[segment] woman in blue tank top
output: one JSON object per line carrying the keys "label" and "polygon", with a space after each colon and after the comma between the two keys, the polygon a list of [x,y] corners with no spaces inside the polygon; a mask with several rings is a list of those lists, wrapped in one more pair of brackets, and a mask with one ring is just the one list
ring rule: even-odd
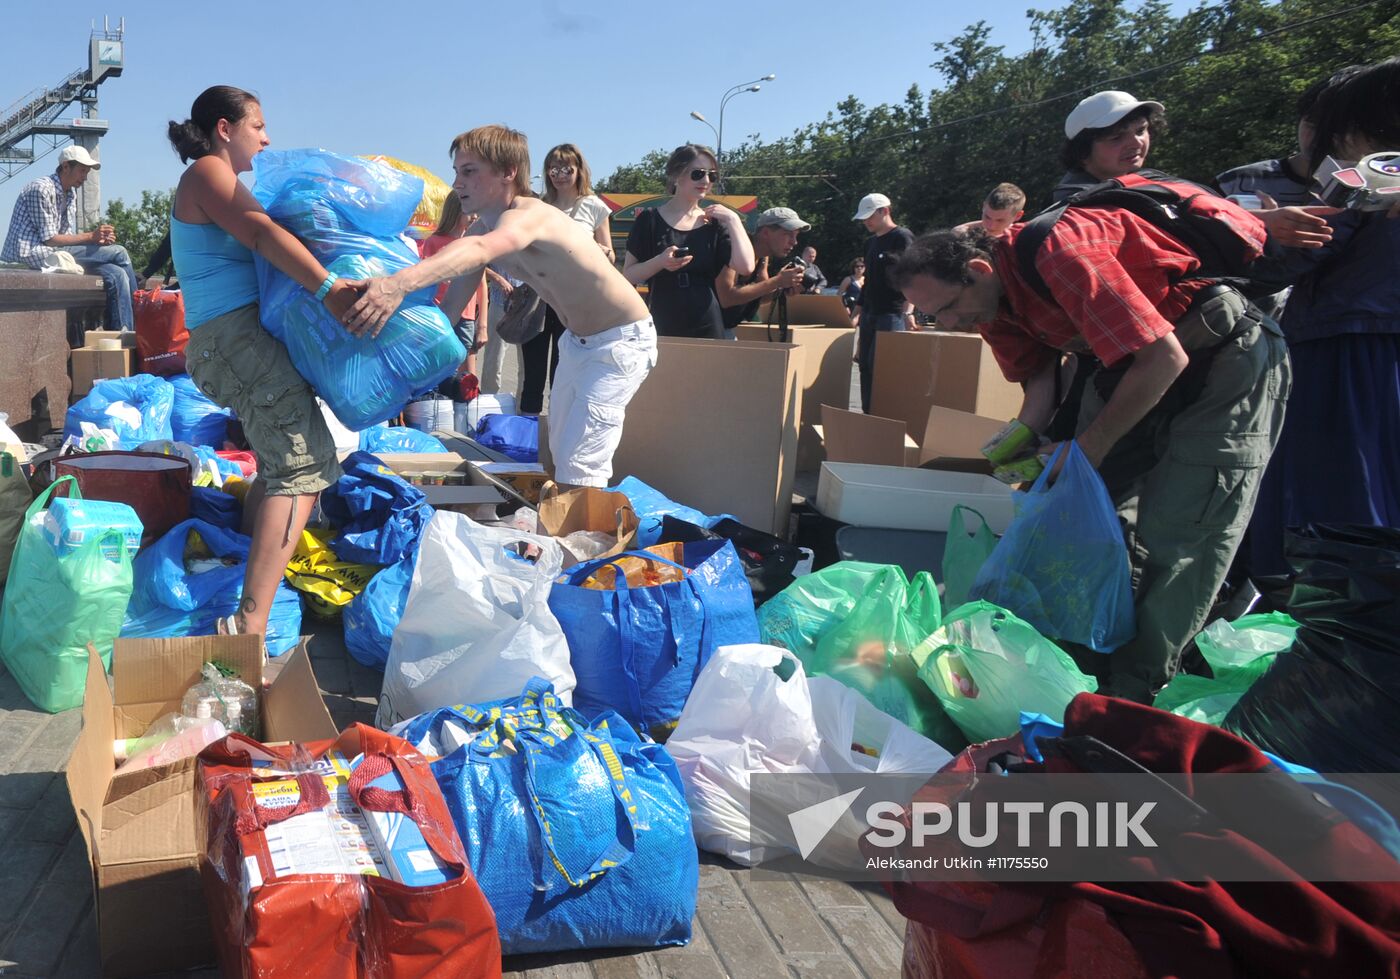
{"label": "woman in blue tank top", "polygon": [[189,120],[169,123],[169,139],[183,162],[193,160],[177,186],[172,218],[172,252],[185,297],[190,340],[186,352],[188,371],[198,386],[218,404],[234,409],[258,461],[258,478],[245,503],[244,530],[253,536],[239,610],[219,624],[221,631],[264,635],[274,595],[319,491],[334,483],[340,472],[333,441],[309,385],[294,368],[285,347],[260,325],[253,251],[313,293],[342,321],[358,294],[326,270],[296,238],[272,220],[238,178],[269,143],[260,103],[248,92],[228,86],[214,86],[195,99]]}

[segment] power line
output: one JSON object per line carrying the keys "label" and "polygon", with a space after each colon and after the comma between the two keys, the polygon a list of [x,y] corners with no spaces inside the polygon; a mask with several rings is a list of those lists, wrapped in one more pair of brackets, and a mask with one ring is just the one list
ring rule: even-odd
{"label": "power line", "polygon": [[1006,106],[928,126],[920,129],[869,137],[864,141],[875,142],[920,135],[1021,110],[1032,109],[1062,101],[1092,90],[1099,90],[1115,82],[1121,82],[1162,71],[1208,57],[1233,53],[1250,44],[1323,21],[1332,20],[1381,3],[1386,0],[1364,0],[1347,8],[1318,15],[1251,36],[1227,48],[1199,52],[1176,60],[1123,75],[1104,79],[1094,84],[1080,86],[1070,91],[1031,102]]}

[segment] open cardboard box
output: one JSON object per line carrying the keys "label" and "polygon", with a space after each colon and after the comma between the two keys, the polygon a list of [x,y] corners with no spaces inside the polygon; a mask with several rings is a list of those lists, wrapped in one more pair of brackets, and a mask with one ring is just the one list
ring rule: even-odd
{"label": "open cardboard box", "polygon": [[823,408],[826,461],[902,467],[916,467],[990,475],[993,468],[980,449],[1006,425],[1003,421],[935,405],[930,407],[919,444],[910,436],[903,421],[841,410],[828,405]]}
{"label": "open cardboard box", "polygon": [[[829,328],[825,324],[793,325],[789,332],[789,342],[801,349],[800,380],[803,392],[797,451],[797,471],[802,472],[817,472],[822,461],[822,436],[817,430],[822,423],[822,406],[828,404],[844,407],[850,404],[852,359],[855,348],[855,331],[847,322],[840,328]],[[771,336],[777,337],[776,328],[770,333],[766,326],[741,324],[736,329],[736,338],[741,341],[768,342]],[[836,299],[832,297],[810,296],[803,299]]]}
{"label": "open cardboard box", "polygon": [[115,776],[114,740],[141,735],[156,718],[179,709],[184,692],[199,679],[202,663],[213,660],[230,667],[262,691],[260,710],[263,741],[314,741],[338,735],[322,699],[304,643],[278,659],[275,679],[265,686],[261,636],[216,636],[166,639],[116,639],[113,653],[111,690],[99,654],[91,647],[81,730],[67,767],[67,785],[92,864],[103,976],[122,977],[189,968],[214,962],[214,949],[201,886],[195,824],[195,758]]}
{"label": "open cardboard box", "polygon": [[871,408],[874,416],[905,421],[914,440],[922,440],[930,407],[937,406],[1001,420],[1002,426],[1020,410],[1023,394],[1021,387],[1005,380],[987,342],[977,333],[956,333],[926,330],[917,332],[884,332],[877,334]]}
{"label": "open cardboard box", "polygon": [[[456,510],[471,513],[478,507],[493,507],[508,500],[527,505],[527,500],[508,484],[485,469],[485,464],[450,453],[388,453],[377,456],[383,464],[402,476],[418,473],[453,474],[465,476],[466,484],[451,486],[419,485],[415,487],[422,491],[429,504],[438,509]],[[521,470],[530,466],[519,466]]]}

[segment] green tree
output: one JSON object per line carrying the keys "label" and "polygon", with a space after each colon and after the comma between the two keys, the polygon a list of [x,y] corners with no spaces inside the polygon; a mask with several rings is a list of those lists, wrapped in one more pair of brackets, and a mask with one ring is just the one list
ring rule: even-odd
{"label": "green tree", "polygon": [[132,207],[119,198],[111,201],[102,220],[115,228],[117,242],[126,248],[138,273],[144,268],[169,229],[174,189],[170,191],[142,190],[140,205]]}

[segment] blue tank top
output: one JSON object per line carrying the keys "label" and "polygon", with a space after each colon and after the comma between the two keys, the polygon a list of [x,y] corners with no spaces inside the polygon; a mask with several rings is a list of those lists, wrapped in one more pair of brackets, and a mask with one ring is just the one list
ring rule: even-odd
{"label": "blue tank top", "polygon": [[182,221],[171,215],[171,242],[172,254],[184,300],[187,329],[193,329],[213,318],[258,301],[258,285],[251,251],[216,224],[193,224]]}

